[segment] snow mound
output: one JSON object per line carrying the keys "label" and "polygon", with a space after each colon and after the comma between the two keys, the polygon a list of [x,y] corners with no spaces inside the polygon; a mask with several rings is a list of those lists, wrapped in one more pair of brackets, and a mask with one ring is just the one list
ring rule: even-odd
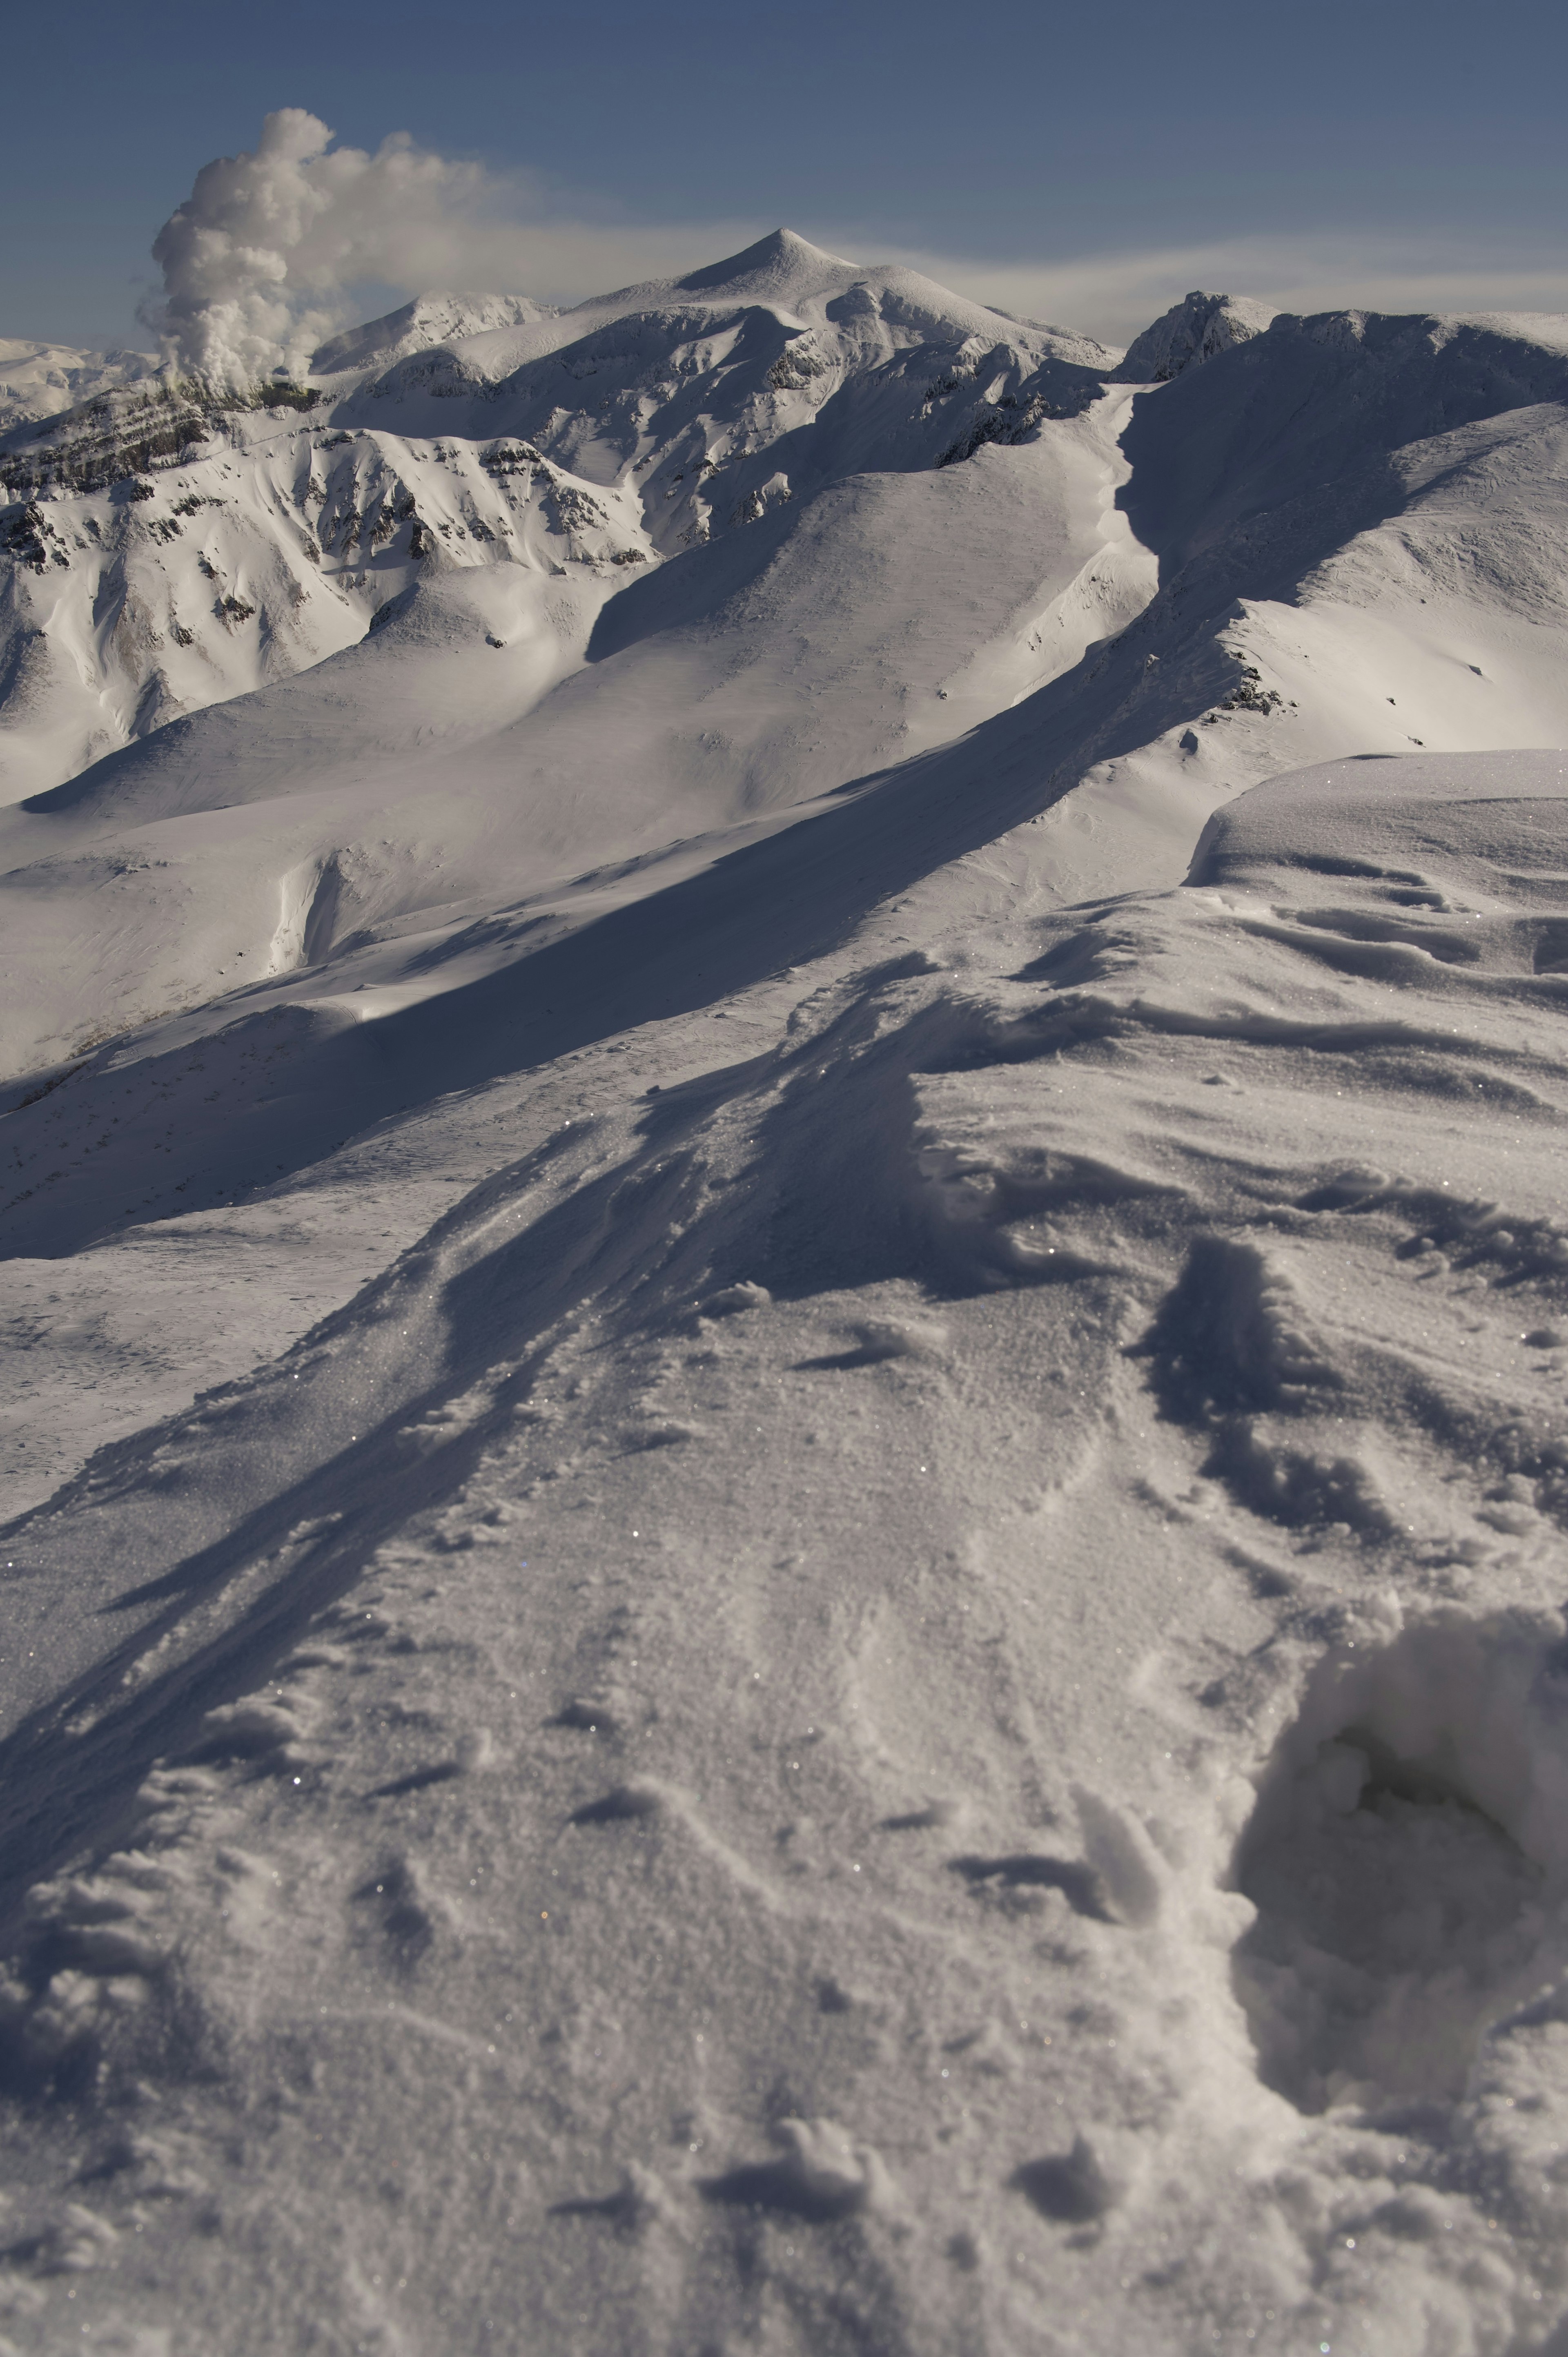
{"label": "snow mound", "polygon": [[869,2206],[893,2207],[893,2189],[879,2155],[867,2147],[856,2146],[847,2131],[831,2120],[783,2118],[775,2131],[783,2154],[776,2160],[743,2165],[705,2181],[702,2189],[709,2201],[781,2212],[807,2222],[821,2223],[853,2215]]}

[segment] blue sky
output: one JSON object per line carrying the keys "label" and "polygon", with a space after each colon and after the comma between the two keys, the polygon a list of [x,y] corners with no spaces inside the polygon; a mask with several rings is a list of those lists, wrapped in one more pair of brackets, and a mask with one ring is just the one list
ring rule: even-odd
{"label": "blue sky", "polygon": [[0,159],[0,335],[135,341],[134,304],[151,278],[150,241],[208,157],[254,146],[263,113],[293,104],[322,115],[344,142],[372,148],[392,130],[495,174],[488,210],[517,231],[503,264],[492,240],[484,274],[558,299],[706,258],[780,221],[857,259],[908,258],[986,298],[1121,339],[1193,284],[1219,284],[1300,307],[1356,298],[1386,307],[1568,305],[1567,7],[1520,0],[1461,8],[1443,0],[1318,0],[1316,6],[988,4],[758,7],[635,5],[423,6],[145,0],[134,9],[86,3],[13,18],[5,41],[10,101]]}

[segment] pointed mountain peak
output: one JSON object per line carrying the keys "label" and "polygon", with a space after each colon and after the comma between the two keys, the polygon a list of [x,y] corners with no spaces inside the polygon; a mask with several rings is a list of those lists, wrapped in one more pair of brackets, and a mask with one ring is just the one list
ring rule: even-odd
{"label": "pointed mountain peak", "polygon": [[781,226],[736,254],[686,274],[673,283],[682,292],[699,293],[740,285],[784,287],[805,279],[815,280],[857,270],[860,266],[819,248],[789,229]]}

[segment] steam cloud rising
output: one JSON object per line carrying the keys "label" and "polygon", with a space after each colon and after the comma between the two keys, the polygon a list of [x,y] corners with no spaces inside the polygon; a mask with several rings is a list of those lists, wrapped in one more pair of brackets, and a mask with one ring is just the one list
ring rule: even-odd
{"label": "steam cloud rising", "polygon": [[[266,116],[255,153],[215,159],[198,172],[192,193],[162,228],[152,249],[164,276],[163,298],[145,317],[180,371],[243,383],[279,368],[303,374],[314,347],[340,322],[339,292],[355,282],[372,281],[405,287],[465,279],[476,259],[502,268],[502,283],[516,274],[518,230],[478,217],[493,184],[478,166],[446,161],[398,133],[374,152],[333,146],[327,124],[304,109],[287,107]],[[494,253],[498,232],[511,253]]]}

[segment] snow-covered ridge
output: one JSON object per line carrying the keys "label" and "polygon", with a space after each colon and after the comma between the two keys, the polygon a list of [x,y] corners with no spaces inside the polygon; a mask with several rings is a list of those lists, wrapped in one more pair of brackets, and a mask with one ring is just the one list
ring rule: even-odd
{"label": "snow-covered ridge", "polygon": [[311,360],[311,376],[326,377],[374,363],[384,365],[426,347],[521,325],[554,315],[555,307],[536,303],[527,296],[471,294],[424,293],[389,314],[336,336],[317,349]]}
{"label": "snow-covered ridge", "polygon": [[45,343],[0,339],[0,434],[72,408],[101,391],[152,377],[159,366],[154,356],[133,350],[91,351]]}

